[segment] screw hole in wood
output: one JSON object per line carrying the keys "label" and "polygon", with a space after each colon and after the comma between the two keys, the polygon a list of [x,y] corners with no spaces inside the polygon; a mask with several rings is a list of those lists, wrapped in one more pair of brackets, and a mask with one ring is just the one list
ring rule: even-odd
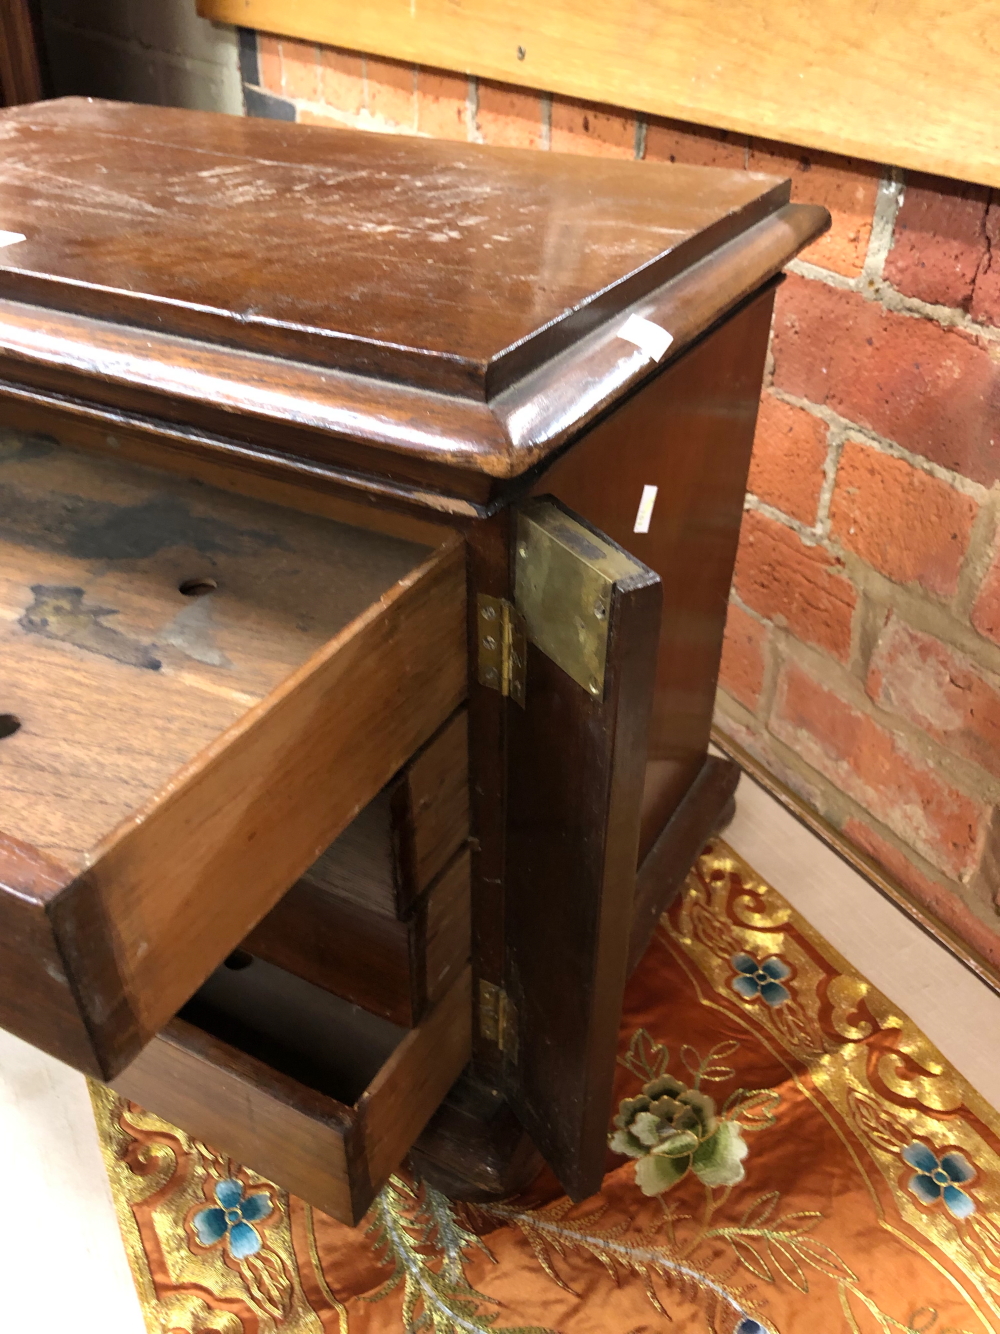
{"label": "screw hole in wood", "polygon": [[13,715],[8,713],[0,714],[0,739],[6,738],[15,734],[22,726],[20,719]]}
{"label": "screw hole in wood", "polygon": [[219,587],[216,580],[210,578],[201,577],[183,580],[178,587],[178,591],[183,595],[189,597],[202,597],[214,591]]}

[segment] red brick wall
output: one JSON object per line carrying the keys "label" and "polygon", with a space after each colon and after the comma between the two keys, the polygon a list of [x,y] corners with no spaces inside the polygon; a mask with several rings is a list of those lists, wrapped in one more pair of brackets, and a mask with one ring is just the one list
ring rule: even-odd
{"label": "red brick wall", "polygon": [[795,262],[778,298],[717,703],[720,724],[977,947],[1000,964],[996,863],[1000,793],[1000,560],[995,533],[1000,453],[1000,203],[982,188],[893,169],[380,59],[259,35],[257,81],[273,100],[271,113],[319,123],[552,150],[744,168],[792,176],[794,197],[828,206],[833,228]]}

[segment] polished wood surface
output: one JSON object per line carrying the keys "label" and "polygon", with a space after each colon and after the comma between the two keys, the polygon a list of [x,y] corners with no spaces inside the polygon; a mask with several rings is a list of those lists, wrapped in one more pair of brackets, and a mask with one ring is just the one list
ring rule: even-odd
{"label": "polished wood surface", "polygon": [[[825,210],[787,204],[788,182],[724,171],[532,154],[169,110],[63,100],[0,115],[0,133],[25,179],[6,190],[12,230],[20,208],[28,239],[0,253],[0,397],[88,425],[168,439],[175,448],[246,466],[252,458],[339,479],[346,485],[470,516],[499,501],[504,479],[522,475],[657,368],[617,330],[629,313],[659,322],[673,335],[672,356],[785,263],[829,222]],[[493,202],[419,246],[408,224],[413,194],[392,195],[391,181],[358,194],[371,154],[405,181],[435,179],[453,169]],[[272,171],[304,186],[292,205],[278,192],[256,202],[225,182]],[[123,131],[109,139],[122,200],[100,195],[110,168],[89,145],[104,117]],[[308,202],[313,187],[321,203],[339,191],[349,212],[330,231]],[[44,166],[46,152],[88,204],[65,207]],[[301,299],[302,311],[264,314],[246,295],[273,288],[275,301]],[[212,225],[224,233],[207,261],[203,213],[220,200]],[[307,306],[320,290],[330,318],[313,327]],[[329,367],[310,364],[303,341],[320,340]],[[445,333],[421,339],[415,309]],[[509,231],[494,231],[493,208],[509,210]],[[317,249],[331,275],[319,285],[312,258]],[[520,206],[538,223],[529,235],[518,221]],[[44,237],[31,227],[41,209],[48,219]],[[221,264],[234,237],[246,249]],[[495,292],[489,287],[490,264],[503,279]]]}
{"label": "polished wood surface", "polygon": [[[57,754],[108,734],[109,794],[131,774],[121,759],[188,737],[189,752],[139,776],[149,787],[89,838],[53,835],[96,783],[46,787],[29,813],[47,828],[7,828],[0,926],[30,951],[37,1006],[0,990],[0,1020],[104,1077],[131,1059],[194,1128],[251,1164],[255,1117],[292,1190],[352,1218],[408,1147],[475,1043],[476,1078],[502,1092],[575,1197],[590,1191],[601,1173],[637,864],[701,772],[764,347],[772,277],[827,221],[823,210],[786,205],[786,184],[702,171],[577,161],[246,124],[170,111],[66,103],[0,119],[28,179],[22,194],[50,218],[49,263],[34,277],[11,247],[0,259],[0,418],[34,434],[1,438],[0,483],[17,483],[71,457],[51,433],[85,447],[72,466],[107,490],[36,485],[25,504],[17,491],[14,578],[1,586],[10,643],[29,638],[35,652],[16,682],[41,707],[39,661],[73,654]],[[513,600],[516,508],[532,488],[553,492],[640,559],[613,598],[606,695],[596,699],[532,645],[526,708],[477,683],[475,601],[481,592]],[[306,873],[280,951],[282,987],[238,981],[281,974],[274,962],[233,951]],[[491,205],[430,242],[429,209],[455,163]],[[140,1051],[184,1007],[203,1035],[172,1028],[172,1071],[192,1075],[182,1096]],[[97,191],[96,144],[108,120],[120,126],[119,213]],[[471,248],[510,235],[505,260],[486,253],[502,310],[469,298]],[[255,245],[209,269],[194,213],[221,202],[202,232],[214,245],[224,221]],[[163,499],[135,499],[129,479],[162,462],[165,554],[144,555]],[[661,363],[620,335],[627,314],[655,321],[675,338]],[[252,192],[258,175],[328,202],[339,188],[346,211]],[[80,184],[70,223],[56,213],[46,161]],[[214,624],[231,581],[242,577],[248,616]],[[406,312],[432,286],[436,344]],[[632,532],[640,492],[660,487],[648,535]],[[544,231],[536,210],[573,200],[575,222]],[[386,1015],[411,1023],[430,1004],[426,1018],[386,1047],[376,1034]],[[476,1000],[449,984],[469,953],[469,906]],[[313,251],[328,282],[327,318],[311,325],[320,284],[305,259]],[[32,736],[35,723],[0,738],[0,768]],[[311,1188],[305,1171],[314,1149],[337,1166]],[[107,555],[124,509],[136,547]],[[341,1030],[338,991],[368,1006]],[[209,574],[178,568],[188,549],[217,561]],[[413,214],[416,233],[343,230],[352,221],[399,228]],[[452,1018],[426,1048],[443,987]],[[305,989],[318,997],[300,1023],[289,1006]],[[391,186],[432,177],[432,187],[397,199]],[[281,1135],[301,1136],[305,1155],[280,1157]],[[532,238],[513,226],[528,191]],[[338,1085],[347,1064],[386,1061]],[[268,250],[300,224],[293,254]],[[334,626],[323,609],[357,596]],[[353,350],[342,365],[319,364],[332,348]],[[210,527],[176,528],[176,507]],[[327,1130],[283,1119],[288,1105]],[[335,561],[321,554],[346,522]],[[506,208],[512,229],[487,233]],[[272,296],[250,309],[256,282]],[[361,310],[370,281],[382,295]],[[272,562],[289,584],[271,587]],[[495,1144],[495,1179],[507,1179]]]}
{"label": "polished wood surface", "polygon": [[[465,695],[464,576],[461,543],[454,538],[438,551],[181,482],[172,476],[69,452],[45,442],[6,440],[0,474],[6,498],[0,580],[6,614],[0,680],[17,729],[0,739],[3,833],[66,868],[63,888],[49,891],[42,910],[10,889],[4,914],[29,921],[43,911],[60,963],[43,977],[45,955],[32,961],[43,994],[56,982],[74,996],[93,1048],[84,1067],[114,1073],[148,1040],[352,817],[451,714]],[[23,1002],[3,991],[6,1024],[21,1032]],[[68,1050],[52,1035],[50,1050]]]}
{"label": "polished wood surface", "polygon": [[[322,994],[273,992],[299,1013],[298,1023],[285,1023],[277,1037],[267,1034],[268,1022],[259,1005],[243,1023],[193,1006],[200,1023],[176,1018],[112,1084],[117,1091],[233,1157],[343,1223],[359,1223],[378,1190],[397,1167],[463,1067],[470,1049],[470,992],[468,973],[457,980],[420,1027],[395,1040],[388,1024],[385,1035],[374,1036],[371,1020],[351,1016],[349,1007]],[[325,1067],[283,1047],[301,1025],[320,1025],[332,1044]],[[213,1033],[211,1025],[222,1029],[229,1038]],[[298,1073],[285,1073],[282,1063]]]}
{"label": "polished wood surface", "polygon": [[574,1200],[596,1191],[604,1171],[618,1026],[624,988],[639,838],[639,815],[662,598],[659,577],[635,560],[630,573],[615,580],[607,609],[608,639],[604,694],[595,697],[529,642],[525,708],[512,710],[508,720],[511,780],[507,796],[507,854],[505,892],[505,991],[516,1008],[517,1051],[504,1042],[504,1086],[519,1119]]}
{"label": "polished wood surface", "polygon": [[464,0],[459,7],[449,0],[370,0],[364,6],[337,0],[198,0],[199,12],[215,20],[576,97],[994,186],[1000,185],[1000,135],[993,112],[997,47],[994,5],[956,0],[916,0],[901,6],[858,0],[792,5],[760,0],[628,0],[624,4],[583,6],[570,0],[539,5],[529,0]]}
{"label": "polished wood surface", "polygon": [[[699,771],[707,752],[729,592],[741,520],[774,292],[766,289],[691,348],[639,393],[629,398],[543,473],[534,486],[537,493],[551,492],[661,575],[663,610],[644,797],[640,856],[644,858]],[[644,486],[658,487],[647,534],[633,532]]]}
{"label": "polished wood surface", "polygon": [[24,233],[26,240],[0,252],[0,295],[61,309],[481,397],[503,386],[788,201],[787,182],[733,171],[630,165],[468,145],[107,102],[69,99],[11,111],[0,120],[0,229]]}

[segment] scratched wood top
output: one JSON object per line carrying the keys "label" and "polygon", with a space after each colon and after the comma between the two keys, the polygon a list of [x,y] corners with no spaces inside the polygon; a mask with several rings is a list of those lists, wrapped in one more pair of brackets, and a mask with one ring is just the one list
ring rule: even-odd
{"label": "scratched wood top", "polygon": [[495,148],[79,99],[9,109],[0,116],[0,229],[25,235],[26,240],[0,249],[0,296],[483,398],[499,390],[788,201],[788,183],[763,175]]}
{"label": "scratched wood top", "polygon": [[[426,557],[426,547],[227,493],[154,470],[70,451],[44,439],[0,432],[0,829],[76,871],[88,865],[94,847],[220,734]],[[191,580],[218,585],[200,596],[180,592]],[[7,716],[19,720],[20,729],[4,736]]]}

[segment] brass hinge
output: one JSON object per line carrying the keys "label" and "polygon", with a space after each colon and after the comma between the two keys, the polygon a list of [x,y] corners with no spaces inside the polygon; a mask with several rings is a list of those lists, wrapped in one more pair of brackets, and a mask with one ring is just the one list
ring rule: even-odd
{"label": "brass hinge", "polygon": [[481,1035],[487,1040],[495,1043],[515,1065],[518,1055],[518,1034],[516,1009],[504,989],[484,979],[479,980],[479,1015]]}
{"label": "brass hinge", "polygon": [[512,604],[504,599],[478,593],[477,599],[478,678],[479,683],[510,697],[523,708],[525,701],[526,656],[527,648],[524,619]]}

